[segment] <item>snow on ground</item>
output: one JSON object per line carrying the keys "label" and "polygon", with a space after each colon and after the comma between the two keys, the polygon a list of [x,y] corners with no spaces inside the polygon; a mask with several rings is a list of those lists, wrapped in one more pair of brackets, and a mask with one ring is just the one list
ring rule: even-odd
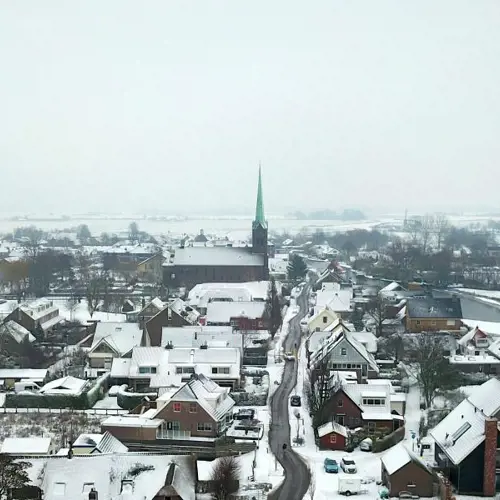
{"label": "snow on ground", "polygon": [[95,311],[91,318],[88,308],[87,301],[83,298],[80,303],[72,305],[66,300],[57,300],[57,299],[52,302],[59,307],[59,314],[68,321],[75,321],[83,324],[91,320],[106,322],[126,322],[126,315],[124,314]]}
{"label": "snow on ground", "polygon": [[457,288],[458,291],[467,293],[481,297],[489,298],[492,299],[496,299],[497,304],[499,299],[500,301],[500,291],[486,290],[479,289],[461,288]]}

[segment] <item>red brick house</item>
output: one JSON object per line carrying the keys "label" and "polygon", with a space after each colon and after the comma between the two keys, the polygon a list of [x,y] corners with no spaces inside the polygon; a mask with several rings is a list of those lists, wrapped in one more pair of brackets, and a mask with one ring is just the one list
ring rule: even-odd
{"label": "red brick house", "polygon": [[207,438],[219,438],[232,423],[232,412],[235,402],[229,395],[229,389],[220,387],[217,383],[200,374],[192,377],[190,381],[186,383],[174,393],[168,393],[159,397],[155,402],[149,402],[135,410],[133,415],[114,417],[110,417],[102,422],[101,428],[103,432],[107,431],[125,443],[129,442],[164,440]]}
{"label": "red brick house", "polygon": [[394,413],[391,408],[391,389],[389,384],[362,384],[340,383],[332,390],[330,398],[326,402],[322,411],[322,420],[326,422],[333,421],[350,429],[365,427],[370,431],[384,430],[391,432],[404,425],[404,418]]}
{"label": "red brick house", "polygon": [[338,450],[345,450],[348,440],[348,433],[347,428],[335,422],[328,422],[318,427],[317,431],[319,442],[319,446],[321,449]]}
{"label": "red brick house", "polygon": [[407,491],[420,497],[434,497],[434,486],[435,478],[433,472],[426,466],[422,460],[410,451],[403,443],[399,443],[381,457],[381,462],[382,468],[381,473],[382,483],[388,488],[390,497],[398,497],[400,492]]}

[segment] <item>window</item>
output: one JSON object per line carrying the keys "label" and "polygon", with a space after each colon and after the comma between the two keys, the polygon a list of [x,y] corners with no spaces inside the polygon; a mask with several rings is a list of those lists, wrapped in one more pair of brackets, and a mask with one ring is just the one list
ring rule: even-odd
{"label": "window", "polygon": [[166,429],[170,431],[173,430],[175,431],[180,430],[180,422],[178,421],[167,421],[166,424]]}
{"label": "window", "polygon": [[342,356],[346,356],[347,354],[347,349],[345,348],[341,348],[341,354]]}
{"label": "window", "polygon": [[197,430],[200,432],[208,432],[212,431],[212,424],[210,423],[200,423],[200,421],[197,425]]}
{"label": "window", "polygon": [[174,402],[173,405],[173,411],[176,412],[181,412],[181,403],[179,402]]}
{"label": "window", "polygon": [[156,374],[157,372],[157,368],[154,366],[140,366],[139,369],[139,374]]}
{"label": "window", "polygon": [[322,331],[321,330],[320,327],[316,327],[315,331],[318,332]]}
{"label": "window", "polygon": [[337,406],[339,407],[343,407],[343,400],[341,399],[340,398],[337,402]]}
{"label": "window", "polygon": [[328,320],[327,316],[323,316],[322,319],[324,324],[326,324]]}
{"label": "window", "polygon": [[431,322],[431,326],[436,326],[436,321],[434,320],[432,321]]}
{"label": "window", "polygon": [[228,367],[212,367],[212,374],[229,374],[230,372],[230,368]]}
{"label": "window", "polygon": [[197,403],[190,403],[189,408],[189,413],[197,413]]}
{"label": "window", "polygon": [[420,320],[416,320],[416,325],[420,325]]}
{"label": "window", "polygon": [[94,488],[95,484],[93,483],[85,483],[83,484],[82,493],[88,495],[89,492]]}
{"label": "window", "polygon": [[330,442],[331,444],[335,444],[337,441],[337,436],[335,434],[331,434],[330,437]]}
{"label": "window", "polygon": [[341,425],[344,425],[345,417],[345,415],[337,415],[336,418],[337,423]]}
{"label": "window", "polygon": [[452,320],[447,320],[447,326],[455,326],[455,320],[451,319]]}
{"label": "window", "polygon": [[374,431],[376,426],[375,427],[375,422],[368,422],[368,427],[369,431]]}
{"label": "window", "polygon": [[195,373],[194,367],[176,367],[176,374],[190,374]]}

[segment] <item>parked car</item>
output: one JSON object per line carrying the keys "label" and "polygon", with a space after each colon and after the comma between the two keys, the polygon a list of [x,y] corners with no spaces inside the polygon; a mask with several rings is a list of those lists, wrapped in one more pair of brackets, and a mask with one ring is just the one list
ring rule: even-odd
{"label": "parked car", "polygon": [[372,452],[373,442],[371,438],[367,438],[363,440],[362,440],[359,446],[360,450],[363,451],[370,452],[371,450]]}
{"label": "parked car", "polygon": [[290,399],[290,403],[292,407],[301,407],[301,397],[297,395],[293,395]]}
{"label": "parked car", "polygon": [[355,463],[354,460],[348,457],[343,457],[340,463],[342,470],[347,473],[352,474],[356,473],[357,472],[357,468]]}
{"label": "parked car", "polygon": [[327,458],[325,458],[324,463],[324,469],[326,473],[338,473],[339,471],[339,467],[337,461],[333,459]]}
{"label": "parked car", "polygon": [[360,493],[361,489],[361,478],[356,478],[352,477],[348,478],[344,477],[340,477],[338,483],[338,493],[343,494],[347,496]]}
{"label": "parked car", "polygon": [[293,353],[291,352],[286,352],[284,356],[285,360],[290,361],[294,361],[295,359],[295,357]]}

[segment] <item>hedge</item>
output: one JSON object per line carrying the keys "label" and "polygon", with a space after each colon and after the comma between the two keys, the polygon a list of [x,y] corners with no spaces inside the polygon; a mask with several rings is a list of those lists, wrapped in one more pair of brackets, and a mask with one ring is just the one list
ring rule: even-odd
{"label": "hedge", "polygon": [[373,452],[379,452],[384,451],[400,442],[404,439],[405,433],[405,426],[399,428],[390,434],[380,439],[375,440],[373,443]]}
{"label": "hedge", "polygon": [[135,393],[127,392],[127,385],[121,387],[117,394],[117,403],[120,408],[127,410],[131,410],[137,407],[143,401],[145,397],[152,399],[157,399],[157,393]]}
{"label": "hedge", "polygon": [[58,394],[50,395],[34,393],[26,394],[7,393],[6,396],[4,406],[8,408],[29,408],[74,409],[85,410],[93,407],[97,401],[101,398],[104,392],[104,387],[107,383],[110,374],[105,374],[97,379],[94,384],[79,394]]}

